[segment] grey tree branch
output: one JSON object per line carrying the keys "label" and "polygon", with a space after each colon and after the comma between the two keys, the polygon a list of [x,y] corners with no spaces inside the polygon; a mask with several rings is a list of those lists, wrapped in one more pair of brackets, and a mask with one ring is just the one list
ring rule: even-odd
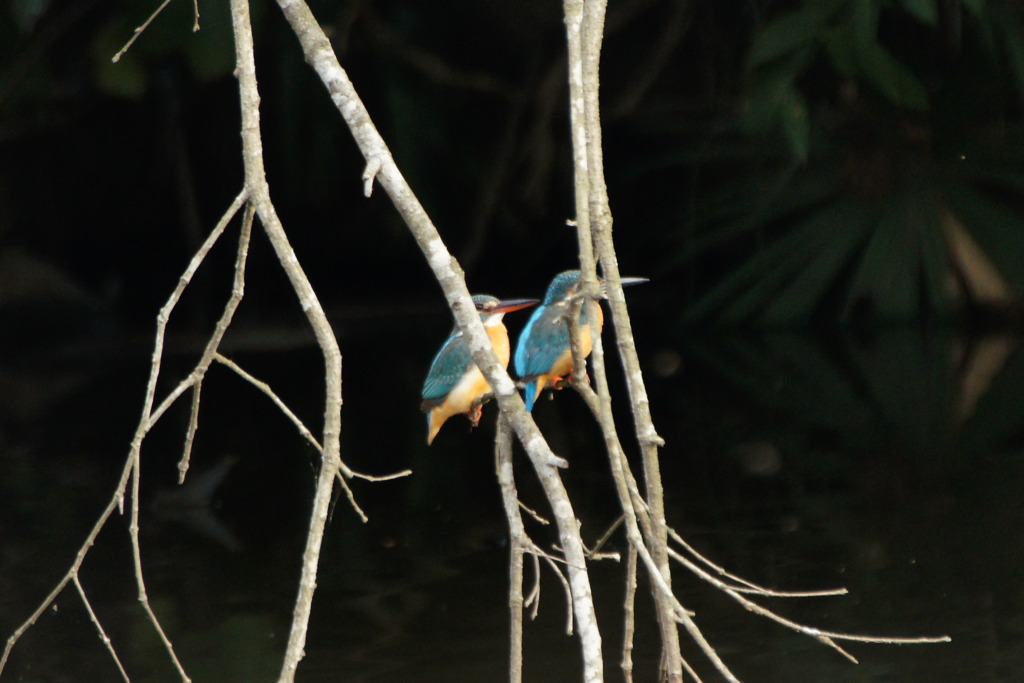
{"label": "grey tree branch", "polygon": [[[187,378],[154,410],[156,387],[160,372],[166,328],[170,315],[208,253],[224,232],[232,219],[245,202],[246,194],[244,190],[237,195],[201,246],[193,256],[157,317],[154,345],[141,416],[126,460],[113,494],[79,548],[68,570],[30,616],[9,636],[0,659],[0,676],[2,674],[11,652],[21,637],[53,603],[70,582],[76,582],[80,569],[100,532],[116,509],[122,509],[128,483],[136,466],[141,444],[146,435],[172,403],[192,385]],[[179,673],[184,681],[189,680],[178,663]],[[178,662],[171,649],[171,656]]]}
{"label": "grey tree branch", "polygon": [[329,41],[303,0],[277,0],[300,43],[306,59],[319,76],[351,132],[369,166],[376,170],[376,179],[388,194],[412,233],[443,290],[457,322],[464,333],[475,361],[491,386],[502,413],[508,420],[529,456],[553,511],[565,557],[583,657],[585,681],[603,681],[601,640],[586,563],[586,557],[572,505],[556,468],[566,463],[554,454],[525,409],[512,381],[496,357],[473,305],[460,268],[399,170],[347,75],[338,62]]}
{"label": "grey tree branch", "polygon": [[625,591],[623,605],[623,620],[624,626],[622,650],[622,659],[620,664],[626,683],[633,683],[633,663],[632,654],[634,646],[635,626],[635,604],[637,585],[637,548],[630,545],[627,551],[627,556],[625,578]]}
{"label": "grey tree branch", "polygon": [[512,457],[512,433],[507,421],[499,418],[495,440],[495,466],[509,528],[509,598],[510,620],[509,679],[510,683],[522,683],[523,651],[523,609],[524,605],[523,584],[524,547],[526,543],[526,534],[519,506],[518,495],[515,484]]}
{"label": "grey tree branch", "polygon": [[[569,55],[570,111],[575,166],[576,220],[581,268],[585,290],[593,297],[582,305],[597,307],[594,247],[597,243],[608,297],[612,300],[612,314],[622,356],[632,349],[635,362],[635,347],[624,301],[614,248],[610,241],[611,217],[604,176],[599,96],[599,70],[607,0],[564,0]],[[642,445],[649,506],[654,511],[646,539],[656,572],[667,589],[653,593],[663,647],[663,666],[668,682],[682,681],[682,661],[671,588],[671,573],[666,550],[667,538],[664,520],[662,488],[656,446],[648,448],[650,440],[644,438],[645,433],[654,431],[648,411],[646,424],[636,420],[637,432]],[[595,374],[600,402],[599,420],[608,444],[617,443],[599,336],[591,327]],[[635,516],[631,515],[623,484],[620,480],[617,485],[627,519],[627,528],[632,544],[642,543],[636,524]],[[631,397],[634,381],[643,387],[638,360],[632,365],[624,358],[628,376],[635,368],[636,377],[630,376]],[[613,475],[617,476],[616,460],[622,463],[610,447]],[[696,628],[683,612],[684,621],[692,633]],[[647,548],[640,551],[646,561]],[[577,370],[573,377],[583,377]]]}
{"label": "grey tree branch", "polygon": [[241,114],[242,151],[245,174],[245,185],[252,205],[308,320],[324,358],[325,388],[325,404],[321,467],[317,482],[306,546],[304,551],[296,606],[279,681],[283,683],[293,681],[298,664],[303,656],[324,530],[329,512],[334,481],[340,469],[341,389],[342,358],[337,341],[319,301],[292,248],[270,197],[269,187],[265,176],[259,118],[259,94],[257,85],[252,32],[247,0],[230,0],[236,51],[236,73],[239,83]]}
{"label": "grey tree branch", "polygon": [[128,683],[131,682],[110,639],[94,611],[78,575],[76,574],[72,580],[78,594],[91,620],[99,635],[101,641],[111,656],[122,678]]}

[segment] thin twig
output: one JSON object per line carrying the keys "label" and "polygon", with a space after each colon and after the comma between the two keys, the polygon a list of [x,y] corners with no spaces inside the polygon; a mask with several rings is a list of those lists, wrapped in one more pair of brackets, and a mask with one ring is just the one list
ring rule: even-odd
{"label": "thin twig", "polygon": [[[742,585],[729,587],[740,592],[759,594],[770,597],[798,598],[813,597],[839,596],[848,594],[848,590],[842,587],[833,589],[826,589],[814,591],[778,591],[764,587],[729,572],[713,562],[690,545],[673,528],[668,527],[669,536],[701,563],[707,566],[721,576]],[[669,553],[674,555],[678,554],[670,548]]]}
{"label": "thin twig", "polygon": [[131,481],[131,506],[129,532],[131,540],[134,574],[136,583],[138,600],[151,625],[156,632],[183,682],[187,683],[191,680],[178,657],[170,639],[152,608],[146,589],[141,560],[141,551],[139,541],[139,523],[138,519],[139,511],[139,491],[141,475],[141,455],[139,451],[135,451]]}
{"label": "thin twig", "polygon": [[496,474],[502,495],[506,517],[509,527],[509,581],[510,639],[509,677],[510,683],[521,683],[523,663],[523,564],[526,535],[520,512],[520,505],[516,489],[512,459],[512,433],[507,421],[499,415],[495,438],[495,462]]}
{"label": "thin twig", "polygon": [[[0,659],[0,673],[7,660],[10,651],[21,635],[53,601],[68,583],[76,578],[82,564],[96,537],[114,510],[121,509],[129,480],[136,473],[139,453],[143,439],[173,401],[192,384],[186,379],[161,404],[156,410],[152,408],[163,355],[163,345],[168,319],[185,289],[211,249],[244,202],[246,195],[244,190],[233,201],[189,263],[167,301],[158,314],[154,346],[142,413],[120,480],[107,507],[100,515],[77,554],[71,568],[27,621],[9,638],[4,654]],[[164,644],[184,680],[188,680],[169,642],[164,634]],[[150,610],[149,616],[156,618]]]}
{"label": "thin twig", "polygon": [[170,315],[190,282],[207,255],[245,201],[247,195],[244,189],[235,198],[222,215],[208,237],[193,256],[168,299],[158,314],[154,346],[141,417],[126,460],[112,496],[81,544],[69,569],[27,619],[9,636],[0,659],[0,674],[2,674],[11,652],[21,637],[38,619],[70,582],[74,580],[100,532],[114,511],[121,508],[129,479],[134,469],[135,460],[144,437],[175,398],[191,386],[190,382],[184,380],[156,410],[152,409],[161,364],[166,325]]}
{"label": "thin twig", "polygon": [[219,353],[214,355],[214,360],[230,369],[261,392],[268,396],[278,408],[297,428],[301,436],[315,448],[317,452],[322,452],[322,447],[317,439],[305,425],[294,413],[276,394],[267,383],[255,377],[242,368],[235,362]]}
{"label": "thin twig", "polygon": [[723,589],[724,592],[742,605],[747,609],[797,632],[810,636],[835,649],[852,662],[857,663],[856,659],[836,644],[834,640],[880,644],[931,644],[951,642],[951,638],[947,635],[940,636],[904,637],[875,636],[822,630],[786,619],[731,589]]}
{"label": "thin twig", "polygon": [[541,589],[541,573],[538,555],[530,553],[533,570],[534,583],[529,593],[524,596],[524,606],[531,608],[530,619],[535,620],[539,611],[539,604]]}
{"label": "thin twig", "polygon": [[[600,335],[593,335],[592,361],[594,368],[594,376],[598,389],[596,393],[587,383],[573,384],[595,416],[603,431],[612,471],[612,476],[624,515],[627,537],[632,547],[637,549],[639,557],[643,562],[656,589],[653,596],[660,609],[666,609],[672,621],[672,629],[676,622],[683,624],[694,640],[723,677],[728,681],[736,680],[735,676],[703,635],[692,618],[692,614],[685,609],[673,593],[665,575],[656,564],[645,540],[652,538],[653,532],[645,501],[640,494],[617,435],[611,413],[610,397],[604,365],[604,356]],[[682,659],[680,654],[678,666],[681,673],[683,666]],[[675,666],[671,659],[665,665]],[[643,505],[635,505],[634,500],[640,501]],[[663,646],[663,661],[667,650]],[[587,304],[597,306],[596,301]],[[638,508],[645,514],[638,514]],[[639,530],[642,522],[643,533]]]}
{"label": "thin twig", "polygon": [[126,683],[130,683],[130,679],[121,662],[114,648],[110,639],[94,611],[77,574],[72,578],[72,580],[86,610],[92,622],[97,630],[100,639],[111,656],[119,672]]}
{"label": "thin twig", "polygon": [[519,507],[530,515],[534,520],[543,525],[549,525],[551,522],[542,516],[537,512],[528,506],[523,503],[522,501],[518,501]]}
{"label": "thin twig", "polygon": [[[113,56],[111,62],[117,63],[120,59],[140,36],[163,10],[167,7],[171,0],[164,0],[151,15],[139,26],[134,29],[132,36],[120,50]],[[198,11],[196,15],[198,21]]]}
{"label": "thin twig", "polygon": [[635,604],[637,585],[637,549],[632,545],[628,545],[625,578],[625,593],[623,603],[623,621],[624,625],[621,667],[625,682],[632,683],[633,663],[632,654],[634,646],[635,624]]}
{"label": "thin twig", "polygon": [[201,398],[202,380],[198,380],[192,388],[192,399],[190,411],[190,418],[187,430],[181,458],[179,460],[178,468],[179,472],[178,483],[183,484],[185,480],[190,463],[190,459],[195,438],[198,428],[198,420]]}
{"label": "thin twig", "polygon": [[574,602],[572,592],[569,581],[562,572],[554,557],[546,553],[541,553],[542,559],[547,563],[558,578],[564,590],[566,599],[566,620],[565,631],[566,635],[572,635],[574,630],[573,623],[573,617],[574,613],[573,606]]}
{"label": "thin twig", "polygon": [[694,683],[702,683],[702,679],[692,667],[686,659],[682,658],[681,660],[682,666],[684,670],[690,677]]}
{"label": "thin twig", "polygon": [[[309,442],[318,452],[322,452],[322,447],[316,438],[305,425],[272,389],[269,384],[255,377],[242,368],[235,362],[217,352],[213,359],[230,369],[270,398],[278,408],[297,428],[301,436]],[[383,475],[372,475],[352,470],[342,461],[340,465],[341,472],[348,478],[356,478],[374,482],[383,482],[405,477],[412,474],[412,469],[407,469]]]}
{"label": "thin twig", "polygon": [[606,531],[589,552],[592,555],[599,552],[602,547],[606,544],[611,537],[621,526],[624,520],[624,516],[620,515],[616,520]]}
{"label": "thin twig", "polygon": [[108,503],[87,535],[85,540],[78,550],[70,568],[51,590],[35,610],[8,638],[3,653],[0,657],[0,674],[2,674],[11,652],[22,636],[54,602],[67,585],[75,579],[85,558],[92,547],[99,533],[109,518],[118,507],[124,493],[132,468],[130,459],[125,464],[114,493]]}
{"label": "thin twig", "polygon": [[[247,260],[254,211],[250,208],[245,213],[239,235],[232,289],[221,315],[199,361],[189,376],[195,391],[202,381],[244,295],[245,267]],[[140,447],[134,451],[134,461],[132,473],[131,518],[129,529],[139,602],[162,641],[183,680],[189,680],[170,641],[151,606],[146,588],[141,557],[141,545],[139,537],[139,493],[141,474],[141,438]],[[183,455],[182,465],[188,466]],[[194,409],[198,410],[198,404],[193,402]],[[190,438],[185,443],[190,448]]]}

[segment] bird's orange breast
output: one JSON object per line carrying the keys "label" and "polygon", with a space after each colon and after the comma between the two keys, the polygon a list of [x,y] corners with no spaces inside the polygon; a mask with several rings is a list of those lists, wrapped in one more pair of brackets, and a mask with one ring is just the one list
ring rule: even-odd
{"label": "bird's orange breast", "polygon": [[[443,424],[449,417],[462,413],[468,413],[481,398],[491,393],[491,389],[487,381],[474,363],[445,397],[443,402],[431,409],[429,413],[428,444],[432,441]],[[510,356],[510,345],[507,330],[501,323],[484,327],[502,367],[507,367]]]}

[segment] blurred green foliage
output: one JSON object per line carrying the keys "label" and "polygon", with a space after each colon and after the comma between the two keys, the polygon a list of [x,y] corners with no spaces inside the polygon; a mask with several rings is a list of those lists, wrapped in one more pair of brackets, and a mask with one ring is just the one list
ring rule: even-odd
{"label": "blurred green foliage", "polygon": [[[809,0],[775,5],[753,31],[747,57],[741,130],[752,143],[728,165],[729,181],[709,189],[705,215],[698,219],[686,262],[695,264],[710,258],[726,266],[710,276],[689,312],[689,318],[740,324],[793,325],[816,321],[861,322],[908,321],[922,316],[950,320],[980,311],[1017,318],[1024,281],[1019,265],[1024,241],[1020,218],[1024,168],[1020,139],[1022,37],[1019,11],[999,3],[924,0]],[[716,166],[716,144],[707,145],[702,162]]]}
{"label": "blurred green foliage", "polygon": [[[1021,10],[1016,5],[980,0],[693,0],[640,0],[610,8],[601,77],[607,166],[622,259],[634,271],[671,285],[679,302],[671,321],[752,325],[850,324],[927,319],[960,320],[980,311],[1016,321],[1020,316],[1022,237],[1024,45]],[[143,300],[156,271],[174,277],[169,259],[186,256],[239,182],[231,26],[225,3],[199,0],[200,31],[193,32],[193,3],[172,1],[117,64],[110,59],[159,3],[41,0],[19,0],[0,6],[0,197],[12,210],[0,214],[0,236],[96,291],[115,281],[137,298],[125,307],[152,311],[158,296]],[[577,247],[571,231],[559,228],[572,213],[571,154],[565,115],[564,40],[558,7],[544,0],[419,2],[408,0],[320,2],[311,3],[415,190],[479,290],[536,293],[551,274],[571,264]],[[359,155],[273,4],[253,3],[269,177],[284,215],[311,227],[295,236],[313,278],[333,283],[339,301],[423,291],[427,270],[387,203],[361,197]],[[71,229],[79,219],[95,226],[89,240]],[[149,213],[148,232],[136,229],[142,213]]]}

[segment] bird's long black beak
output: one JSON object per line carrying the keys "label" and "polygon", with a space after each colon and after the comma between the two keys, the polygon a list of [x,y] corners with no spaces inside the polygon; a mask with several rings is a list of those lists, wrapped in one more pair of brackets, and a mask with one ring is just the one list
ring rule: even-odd
{"label": "bird's long black beak", "polygon": [[[645,283],[649,281],[647,278],[639,277],[621,277],[620,281],[623,287],[638,284]],[[603,298],[607,298],[608,296],[607,284],[605,281],[601,281],[600,286]]]}
{"label": "bird's long black beak", "polygon": [[538,299],[508,299],[502,300],[489,312],[498,313],[505,313],[533,306],[540,302]]}

